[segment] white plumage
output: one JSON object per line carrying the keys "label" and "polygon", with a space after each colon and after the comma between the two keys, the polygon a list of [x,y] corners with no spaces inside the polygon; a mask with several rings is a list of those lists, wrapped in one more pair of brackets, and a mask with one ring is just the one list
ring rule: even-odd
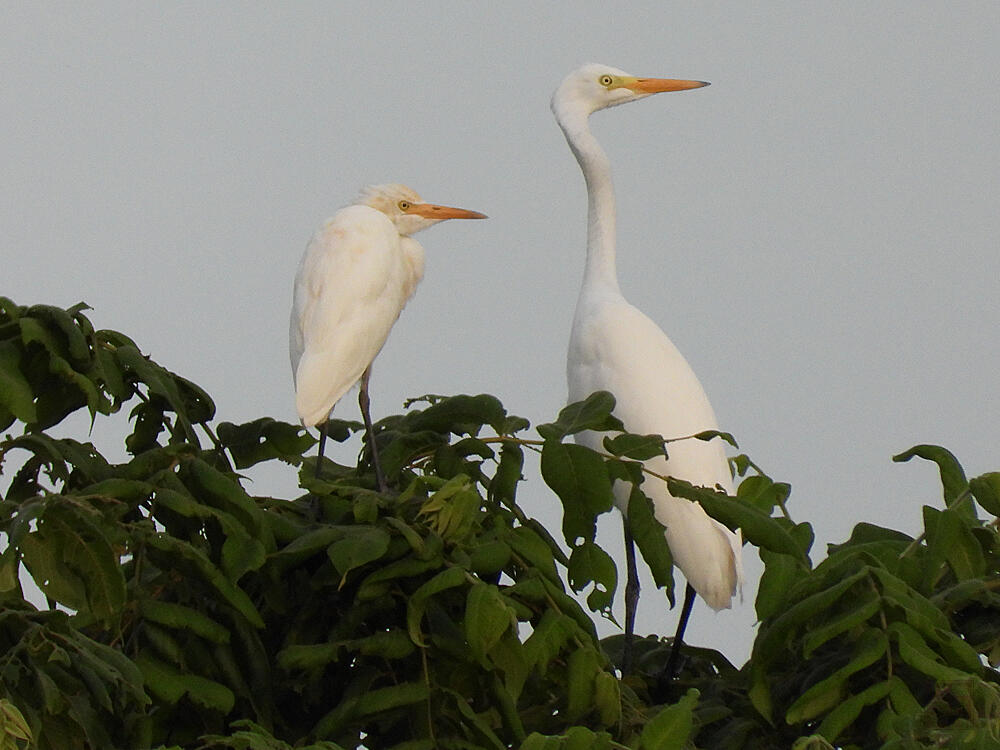
{"label": "white plumage", "polygon": [[[573,323],[567,359],[569,401],[580,401],[599,389],[612,392],[616,398],[615,414],[630,432],[640,434],[657,433],[666,438],[682,437],[718,427],[706,394],[690,366],[664,332],[621,294],[616,273],[615,198],[608,159],[589,129],[588,117],[597,110],[644,98],[654,93],[696,88],[707,84],[695,81],[639,78],[609,66],[589,63],[567,76],[552,97],[552,109],[583,172],[588,190],[588,241],[585,271]],[[652,500],[676,564],[697,593],[716,610],[729,607],[741,581],[741,537],[707,515],[700,505],[670,495],[664,482],[648,477],[642,487]],[[733,486],[721,439],[711,441],[685,440],[668,444],[669,460],[660,457],[646,462],[651,470],[709,488],[719,486],[731,495]],[[630,488],[620,484],[615,489],[617,505],[625,511]],[[600,436],[584,432],[577,440],[600,450]]]}
{"label": "white plumage", "polygon": [[355,203],[340,210],[319,229],[309,243],[299,265],[295,281],[289,333],[289,349],[296,394],[296,409],[301,422],[307,427],[325,422],[337,401],[365,375],[384,344],[395,321],[423,276],[424,249],[409,235],[449,218],[486,218],[477,212],[422,202],[418,194],[406,186],[396,184],[365,187]]}
{"label": "white plumage", "polygon": [[[596,390],[608,390],[616,396],[615,414],[630,432],[637,434],[659,433],[667,438],[688,436],[718,427],[706,394],[690,366],[666,335],[644,314],[619,296],[582,293],[578,302],[570,344],[567,369],[570,402],[583,400]],[[729,608],[740,578],[740,537],[712,518],[695,502],[670,496],[664,482],[647,476],[642,488],[652,498],[656,517],[665,528],[665,535],[676,564],[697,592],[715,610]],[[649,470],[710,488],[719,485],[730,495],[734,490],[721,440],[710,441],[686,440],[668,443],[669,460],[659,457],[646,461]],[[618,482],[615,488],[616,505],[625,512],[630,488]],[[600,434],[584,433],[577,440],[596,450],[602,450]]]}

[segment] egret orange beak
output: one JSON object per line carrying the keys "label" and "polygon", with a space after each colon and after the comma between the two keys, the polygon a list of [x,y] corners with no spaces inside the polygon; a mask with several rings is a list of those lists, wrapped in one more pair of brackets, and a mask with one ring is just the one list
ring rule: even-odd
{"label": "egret orange beak", "polygon": [[625,84],[627,88],[637,93],[648,94],[694,89],[710,85],[708,82],[690,80],[670,79],[648,78],[637,78]]}
{"label": "egret orange beak", "polygon": [[425,203],[413,204],[409,212],[425,218],[438,220],[453,219],[484,219],[489,217],[479,212],[453,207]]}

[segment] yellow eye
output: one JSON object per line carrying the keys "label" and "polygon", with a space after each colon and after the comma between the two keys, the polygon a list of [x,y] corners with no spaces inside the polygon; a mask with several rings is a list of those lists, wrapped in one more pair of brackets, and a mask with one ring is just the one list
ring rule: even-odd
{"label": "yellow eye", "polygon": [[599,81],[601,85],[607,87],[611,87],[614,82],[614,78],[610,75],[607,74],[600,76]]}
{"label": "yellow eye", "polygon": [[400,210],[404,212],[408,211],[411,206],[411,202],[404,200],[400,200],[397,205]]}

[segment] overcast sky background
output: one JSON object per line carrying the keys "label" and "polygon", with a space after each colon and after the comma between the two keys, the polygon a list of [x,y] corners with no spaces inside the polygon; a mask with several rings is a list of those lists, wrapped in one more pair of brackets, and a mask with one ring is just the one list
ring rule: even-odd
{"label": "overcast sky background", "polygon": [[[591,124],[612,159],[618,196],[619,271],[623,293],[663,327],[698,372],[724,428],[775,478],[792,483],[791,513],[816,527],[818,559],[860,520],[916,532],[924,503],[941,503],[933,465],[892,464],[889,456],[924,441],[955,451],[970,475],[1000,469],[998,375],[1000,188],[1000,6],[991,1],[953,3],[735,3],[707,2],[180,4],[28,3],[0,5],[0,229],[0,292],[23,304],[89,302],[94,325],[126,331],[151,357],[205,387],[216,398],[220,419],[239,422],[265,415],[295,421],[286,337],[294,269],[312,231],[367,183],[406,182],[427,200],[484,211],[486,222],[450,222],[417,236],[427,250],[427,274],[376,363],[372,384],[375,416],[396,412],[409,395],[490,392],[534,424],[553,419],[565,399],[565,351],[584,259],[586,198],[582,177],[547,106],[553,89],[571,69],[592,60],[644,75],[709,80],[711,88],[661,96],[595,115]],[[698,606],[688,640],[721,649],[740,664],[750,651],[758,562],[748,550],[745,604],[726,614]],[[638,631],[670,634],[676,621],[646,578]],[[522,505],[558,530],[559,504],[538,479],[522,489]],[[295,497],[292,471],[258,478],[252,491]],[[620,523],[610,516],[599,533],[609,549],[620,549]],[[354,396],[336,413],[356,419]],[[355,443],[334,456],[351,460]]]}

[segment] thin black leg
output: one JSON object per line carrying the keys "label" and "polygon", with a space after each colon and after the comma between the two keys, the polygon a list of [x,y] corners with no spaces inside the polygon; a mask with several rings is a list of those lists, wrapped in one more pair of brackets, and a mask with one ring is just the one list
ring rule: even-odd
{"label": "thin black leg", "polygon": [[680,617],[663,677],[671,681],[676,677],[679,665],[681,647],[683,643],[683,635],[697,594],[689,582],[686,586],[684,600]]}
{"label": "thin black leg", "polygon": [[321,470],[327,436],[328,426],[328,420],[322,423],[320,427],[320,435],[315,472],[315,476],[317,479],[321,478]]}
{"label": "thin black leg", "polygon": [[625,590],[625,636],[621,668],[623,677],[631,672],[633,653],[634,627],[637,605],[639,599],[640,587],[637,571],[634,541],[630,531],[628,518],[623,515],[624,535],[627,566],[627,580]]}
{"label": "thin black leg", "polygon": [[381,469],[370,412],[370,400],[368,392],[368,385],[371,372],[371,365],[364,372],[360,380],[359,395],[359,402],[366,430],[367,444],[371,454],[372,463],[376,476],[378,487],[381,492],[387,492],[388,487]]}

